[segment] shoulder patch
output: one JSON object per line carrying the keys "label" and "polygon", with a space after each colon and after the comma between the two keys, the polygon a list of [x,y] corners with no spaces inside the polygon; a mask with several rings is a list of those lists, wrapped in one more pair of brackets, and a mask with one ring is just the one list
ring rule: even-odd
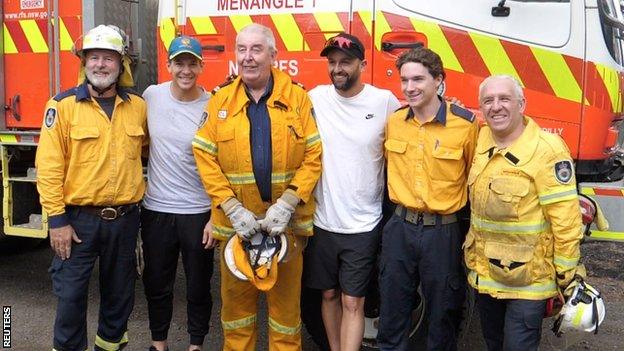
{"label": "shoulder patch", "polygon": [[211,92],[212,96],[213,95],[222,88],[226,86],[231,84],[237,77],[237,75],[236,74],[232,74],[228,76],[225,81],[214,88]]}
{"label": "shoulder patch", "polygon": [[450,109],[451,113],[464,119],[472,123],[475,119],[475,115],[471,111],[461,107],[455,104],[450,104]]}
{"label": "shoulder patch", "polygon": [[53,97],[53,100],[58,101],[56,102],[60,101],[65,98],[76,95],[76,87],[69,89],[60,93]]}
{"label": "shoulder patch", "polygon": [[571,161],[567,160],[563,160],[555,163],[554,170],[555,176],[558,182],[562,184],[568,184],[572,178],[573,173],[572,169],[572,165]]}
{"label": "shoulder patch", "polygon": [[54,125],[56,121],[57,113],[56,108],[52,107],[51,107],[46,110],[44,117],[44,123],[47,129],[51,129]]}
{"label": "shoulder patch", "polygon": [[293,80],[292,83],[292,84],[296,85],[305,90],[306,90],[304,85],[301,83],[297,82]]}
{"label": "shoulder patch", "polygon": [[396,109],[395,112],[402,110],[409,107],[409,104],[404,104],[406,105],[403,105]]}

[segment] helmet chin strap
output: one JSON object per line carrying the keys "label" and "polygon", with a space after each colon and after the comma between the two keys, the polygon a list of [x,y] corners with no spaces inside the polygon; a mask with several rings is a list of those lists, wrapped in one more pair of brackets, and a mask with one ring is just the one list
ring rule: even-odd
{"label": "helmet chin strap", "polygon": [[113,88],[117,82],[114,82],[108,86],[103,88],[100,88],[96,86],[91,82],[87,79],[87,82],[91,87],[94,91],[98,93],[98,97],[102,97],[105,93]]}

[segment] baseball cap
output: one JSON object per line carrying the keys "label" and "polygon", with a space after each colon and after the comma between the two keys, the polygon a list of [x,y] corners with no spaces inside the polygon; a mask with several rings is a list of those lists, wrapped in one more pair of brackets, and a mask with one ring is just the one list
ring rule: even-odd
{"label": "baseball cap", "polygon": [[201,60],[202,58],[202,48],[200,43],[197,39],[187,36],[179,36],[174,39],[171,43],[169,47],[168,54],[168,59],[170,60],[183,53],[187,53],[191,54]]}
{"label": "baseball cap", "polygon": [[364,60],[364,54],[365,50],[363,45],[360,40],[356,37],[352,35],[342,32],[335,36],[328,39],[323,50],[321,52],[321,56],[327,56],[331,50],[337,49],[353,57],[355,57],[361,60]]}

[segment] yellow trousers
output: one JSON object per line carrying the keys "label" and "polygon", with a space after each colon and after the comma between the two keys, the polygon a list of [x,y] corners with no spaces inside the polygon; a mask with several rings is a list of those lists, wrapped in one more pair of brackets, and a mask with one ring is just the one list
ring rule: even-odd
{"label": "yellow trousers", "polygon": [[[269,351],[290,351],[302,349],[301,334],[300,301],[302,266],[302,254],[299,249],[289,260],[278,265],[278,276],[277,281],[273,288],[266,292],[269,316],[268,320],[269,328]],[[242,351],[255,350],[257,333],[256,334],[257,299],[260,291],[249,282],[239,280],[229,271],[222,254],[220,267],[221,279],[221,297],[222,301],[221,316],[224,335],[223,351]]]}

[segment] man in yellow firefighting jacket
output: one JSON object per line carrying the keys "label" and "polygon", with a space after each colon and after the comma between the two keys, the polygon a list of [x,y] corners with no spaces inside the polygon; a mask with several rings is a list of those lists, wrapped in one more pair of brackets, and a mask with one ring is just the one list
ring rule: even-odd
{"label": "man in yellow firefighting jacket", "polygon": [[134,304],[135,250],[139,224],[138,202],[143,198],[144,186],[141,159],[142,146],[147,143],[146,106],[142,98],[128,89],[133,83],[126,48],[124,35],[117,27],[101,25],[86,33],[74,48],[81,61],[80,85],[51,98],[47,104],[36,157],[37,185],[42,206],[49,216],[50,242],[55,253],[50,270],[55,294],[58,298],[53,344],[55,350],[87,350],[87,325],[88,283],[95,261],[99,258],[100,292],[101,297],[98,328],[95,340],[95,350],[119,351],[128,341],[127,321]]}
{"label": "man in yellow firefighting jacket", "polygon": [[409,329],[414,300],[420,285],[427,304],[426,312],[428,321],[427,350],[456,350],[459,326],[465,293],[466,280],[462,263],[461,247],[464,237],[457,214],[466,204],[468,196],[466,182],[476,143],[478,126],[473,113],[454,104],[445,101],[438,93],[446,76],[440,56],[428,48],[418,48],[404,52],[395,62],[400,74],[401,86],[407,105],[388,117],[385,146],[388,169],[388,188],[390,200],[397,205],[394,213],[383,228],[379,278],[380,296],[380,316],[377,340],[380,351],[409,351]]}
{"label": "man in yellow firefighting jacket", "polygon": [[489,350],[537,350],[540,341],[542,320],[545,312],[547,300],[568,286],[577,272],[580,255],[579,246],[582,235],[580,213],[572,161],[568,150],[561,137],[541,130],[532,119],[523,115],[526,104],[520,84],[511,76],[491,76],[481,84],[479,94],[480,108],[488,125],[481,130],[468,181],[471,207],[471,226],[464,245],[465,261],[469,271],[468,282],[479,292],[477,297],[483,334]]}
{"label": "man in yellow firefighting jacket", "polygon": [[[321,167],[320,159],[321,149],[320,138],[313,119],[311,102],[303,89],[292,81],[288,75],[271,67],[276,55],[274,36],[269,28],[256,24],[245,27],[238,35],[235,49],[240,76],[219,88],[209,102],[207,108],[207,122],[198,132],[192,144],[199,172],[207,192],[212,199],[212,239],[224,241],[234,234],[246,240],[261,230],[273,235],[286,233],[293,245],[295,252],[290,252],[288,261],[280,264],[276,283],[267,293],[269,312],[269,343],[272,350],[301,350],[300,289],[302,266],[302,249],[305,237],[312,235],[312,218],[314,211],[313,189],[320,175]],[[258,290],[251,282],[239,280],[232,275],[222,259],[221,268],[222,325],[224,332],[224,350],[254,350],[256,341],[256,309]]]}

